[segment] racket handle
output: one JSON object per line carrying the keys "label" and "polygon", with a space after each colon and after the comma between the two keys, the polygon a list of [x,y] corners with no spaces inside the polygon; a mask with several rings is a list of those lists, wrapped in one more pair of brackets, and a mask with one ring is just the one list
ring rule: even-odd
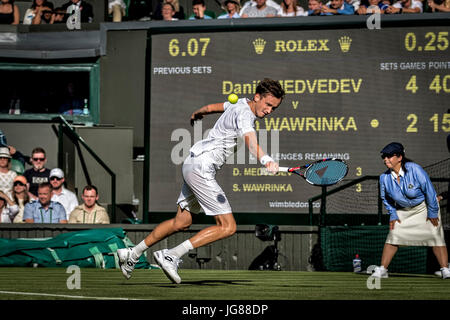
{"label": "racket handle", "polygon": [[289,172],[289,167],[279,167],[279,172]]}

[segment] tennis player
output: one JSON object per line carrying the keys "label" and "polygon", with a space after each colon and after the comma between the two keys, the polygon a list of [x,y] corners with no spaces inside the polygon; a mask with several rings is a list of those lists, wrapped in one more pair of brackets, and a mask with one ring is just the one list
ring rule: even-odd
{"label": "tennis player", "polygon": [[200,231],[192,237],[171,249],[164,249],[153,253],[154,258],[169,279],[175,283],[180,283],[181,279],[178,273],[178,265],[182,256],[194,249],[231,236],[236,232],[236,224],[231,207],[225,194],[215,179],[216,172],[222,167],[228,157],[234,153],[237,138],[242,137],[247,148],[269,172],[274,174],[278,172],[279,165],[262,150],[258,143],[254,123],[257,118],[263,118],[273,112],[282,102],[285,92],[277,81],[266,78],[259,82],[252,100],[244,98],[240,99],[234,105],[228,102],[206,105],[191,114],[191,124],[209,114],[222,113],[206,138],[194,144],[190,150],[190,154],[185,160],[182,167],[184,182],[177,202],[178,206],[176,216],[158,225],[146,238],[133,248],[120,249],[117,251],[121,270],[125,278],[129,279],[136,264],[143,252],[156,243],[176,232],[187,229],[192,223],[192,214],[199,213],[202,208],[204,213],[215,218],[216,225],[208,227]]}
{"label": "tennis player", "polygon": [[403,145],[397,142],[392,142],[381,150],[383,162],[389,170],[380,175],[380,191],[383,202],[390,216],[390,231],[386,240],[381,259],[381,266],[376,267],[372,276],[378,278],[388,278],[387,269],[399,246],[431,246],[441,268],[441,275],[443,279],[450,278],[450,271],[448,267],[448,256],[440,214],[439,205],[436,192],[429,177],[422,167],[406,158]]}

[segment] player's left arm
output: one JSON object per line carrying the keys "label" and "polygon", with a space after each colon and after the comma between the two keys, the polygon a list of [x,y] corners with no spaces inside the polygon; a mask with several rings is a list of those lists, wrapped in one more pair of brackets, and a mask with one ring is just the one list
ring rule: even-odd
{"label": "player's left arm", "polygon": [[275,174],[279,171],[279,167],[278,163],[273,160],[270,156],[265,153],[258,143],[256,133],[255,131],[251,131],[244,134],[243,138],[248,149],[250,153],[256,157],[260,163],[264,165],[269,172]]}
{"label": "player's left arm", "polygon": [[220,113],[224,112],[224,103],[215,103],[217,104],[212,104],[206,105],[195,111],[191,114],[190,120],[192,127],[196,120],[198,120],[202,119],[204,115],[216,113]]}

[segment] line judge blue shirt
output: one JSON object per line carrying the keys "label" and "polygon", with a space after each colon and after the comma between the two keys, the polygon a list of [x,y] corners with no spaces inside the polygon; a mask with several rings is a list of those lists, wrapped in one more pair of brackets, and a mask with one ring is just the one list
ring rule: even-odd
{"label": "line judge blue shirt", "polygon": [[33,219],[35,223],[59,223],[63,220],[67,220],[66,213],[64,207],[58,202],[50,201],[49,207],[46,209],[43,208],[40,202],[37,200],[26,204],[24,208],[23,220],[29,219]]}
{"label": "line judge blue shirt", "polygon": [[402,208],[413,207],[419,204],[425,200],[427,207],[427,216],[430,218],[437,218],[438,216],[439,205],[437,199],[437,195],[435,190],[428,175],[421,166],[413,162],[405,162],[406,173],[401,169],[399,173],[400,179],[400,183],[397,182],[396,175],[393,171],[389,170],[380,175],[380,195],[387,210],[390,215],[390,221],[399,219],[397,215],[397,208]]}

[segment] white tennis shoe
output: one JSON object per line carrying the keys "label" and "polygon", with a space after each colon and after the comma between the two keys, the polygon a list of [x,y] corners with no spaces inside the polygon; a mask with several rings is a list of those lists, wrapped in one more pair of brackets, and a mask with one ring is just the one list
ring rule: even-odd
{"label": "white tennis shoe", "polygon": [[119,260],[119,265],[122,272],[124,276],[127,280],[131,278],[131,276],[136,264],[138,261],[134,260],[131,256],[132,250],[131,248],[122,248],[124,249],[119,249],[118,248],[117,253]]}
{"label": "white tennis shoe", "polygon": [[443,278],[441,279],[450,279],[450,272],[449,268],[441,268],[440,271],[437,271],[441,274],[439,276]]}
{"label": "white tennis shoe", "polygon": [[[444,279],[450,278],[450,273],[448,273],[450,268],[450,262],[448,265],[448,268],[442,268],[434,273],[435,275]],[[442,272],[444,271],[442,271],[443,269],[447,269],[447,271]],[[445,273],[445,277],[444,274],[444,273],[445,272]]]}
{"label": "white tennis shoe", "polygon": [[374,271],[371,276],[375,278],[388,278],[388,270],[386,269],[382,266],[374,268]]}
{"label": "white tennis shoe", "polygon": [[153,255],[157,263],[161,268],[166,275],[172,282],[177,284],[181,283],[181,279],[178,273],[178,267],[181,262],[181,259],[175,256],[168,254],[168,249],[165,249],[154,252]]}

